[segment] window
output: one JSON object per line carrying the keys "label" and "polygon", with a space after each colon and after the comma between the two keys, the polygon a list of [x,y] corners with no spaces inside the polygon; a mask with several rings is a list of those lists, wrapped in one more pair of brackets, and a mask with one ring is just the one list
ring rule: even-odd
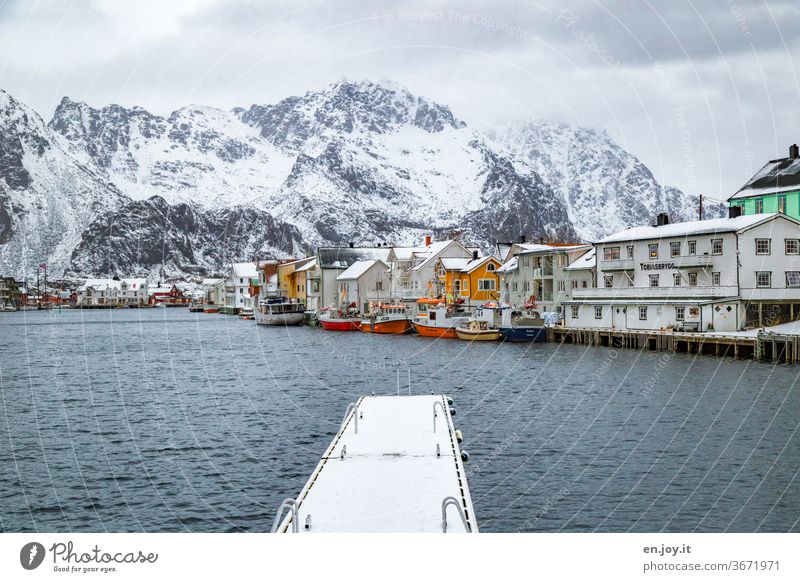
{"label": "window", "polygon": [[588,287],[587,282],[588,281],[584,280],[582,282],[582,286],[583,288],[587,288]]}
{"label": "window", "polygon": [[620,259],[620,247],[604,247],[604,260],[608,261],[611,260],[616,260]]}
{"label": "window", "polygon": [[578,288],[578,281],[574,280],[573,280],[571,285],[573,290]]}
{"label": "window", "polygon": [[759,214],[763,212],[763,201],[759,199],[755,201],[755,213]]}
{"label": "window", "polygon": [[676,306],[675,308],[675,312],[676,320],[679,321],[683,321],[685,318],[685,307],[683,306]]}
{"label": "window", "polygon": [[383,291],[383,282],[381,281],[377,281],[376,284],[376,291]]}
{"label": "window", "polygon": [[786,286],[792,288],[800,288],[800,271],[786,271]]}
{"label": "window", "polygon": [[760,238],[755,240],[756,246],[756,255],[769,255],[771,252],[771,239]]}
{"label": "window", "polygon": [[681,282],[682,278],[680,273],[675,273],[673,274],[674,286],[681,286]]}
{"label": "window", "polygon": [[639,320],[647,320],[647,306],[640,306],[639,309]]}
{"label": "window", "polygon": [[518,292],[518,282],[514,281],[513,283],[512,281],[511,287],[513,292]]}
{"label": "window", "polygon": [[496,287],[496,283],[495,279],[479,279],[478,284],[478,291],[494,291]]}
{"label": "window", "polygon": [[681,250],[681,243],[679,242],[673,242],[671,243],[670,244],[670,253],[671,257],[676,257],[680,256]]}
{"label": "window", "polygon": [[688,275],[689,286],[697,286],[697,273],[695,272],[689,272]]}
{"label": "window", "polygon": [[790,255],[795,255],[800,254],[800,239],[785,239],[785,254]]}
{"label": "window", "polygon": [[785,195],[783,196],[779,196],[778,199],[778,212],[781,213],[785,213],[786,211],[786,197]]}
{"label": "window", "polygon": [[659,285],[659,275],[657,274],[650,274],[649,277],[649,286],[652,287],[658,287]]}
{"label": "window", "polygon": [[715,286],[720,286],[721,282],[721,273],[719,272],[712,272],[712,285]]}
{"label": "window", "polygon": [[711,243],[712,245],[712,255],[719,255],[723,254],[723,239],[712,239]]}
{"label": "window", "polygon": [[652,259],[657,259],[658,257],[658,244],[651,244],[649,245],[648,246],[649,258]]}
{"label": "window", "polygon": [[696,249],[697,245],[696,241],[692,240],[687,242],[688,252],[689,255],[696,255]]}
{"label": "window", "polygon": [[605,275],[604,278],[604,284],[605,288],[612,288],[613,286],[613,276],[611,275]]}
{"label": "window", "polygon": [[765,271],[757,271],[756,274],[756,283],[758,288],[767,288],[771,287],[771,272]]}
{"label": "window", "polygon": [[559,281],[558,284],[558,288],[559,292],[564,292],[566,287],[565,288],[566,282],[564,281]]}
{"label": "window", "polygon": [[495,264],[490,262],[489,264],[488,262],[486,269],[488,272],[492,272],[495,271],[496,267]]}
{"label": "window", "polygon": [[579,306],[575,305],[574,305],[571,308],[572,319],[577,319],[579,316]]}
{"label": "window", "polygon": [[595,306],[595,319],[602,319],[602,307],[600,306]]}
{"label": "window", "polygon": [[634,246],[632,245],[628,245],[627,248],[627,258],[632,259],[634,258]]}
{"label": "window", "polygon": [[625,272],[625,277],[627,281],[627,286],[629,287],[633,287],[634,285],[634,281],[633,276],[629,273]]}

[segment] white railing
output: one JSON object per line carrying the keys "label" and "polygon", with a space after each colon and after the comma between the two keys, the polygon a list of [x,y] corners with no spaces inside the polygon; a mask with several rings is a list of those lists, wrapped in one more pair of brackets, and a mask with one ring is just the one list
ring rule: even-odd
{"label": "white railing", "polygon": [[631,258],[627,259],[622,259],[600,260],[600,270],[604,271],[625,270],[633,270],[635,267],[634,259]]}
{"label": "white railing", "polygon": [[669,287],[631,287],[576,289],[572,291],[572,297],[576,300],[599,299],[615,299],[630,298],[634,299],[679,298],[710,298],[733,297],[738,296],[739,292],[737,286],[673,286]]}

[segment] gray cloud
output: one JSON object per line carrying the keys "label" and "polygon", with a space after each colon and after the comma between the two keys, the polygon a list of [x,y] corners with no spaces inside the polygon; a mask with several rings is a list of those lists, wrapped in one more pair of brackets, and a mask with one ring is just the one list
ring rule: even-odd
{"label": "gray cloud", "polygon": [[261,2],[196,0],[128,3],[119,0],[76,4],[64,13],[64,4],[46,0],[30,3],[0,2],[0,85],[48,117],[63,94],[98,105],[113,102],[142,106],[162,114],[192,102],[227,108],[274,102],[284,97],[319,88],[342,77],[355,79],[388,77],[448,105],[472,126],[481,127],[520,117],[545,117],[605,128],[613,137],[647,163],[662,182],[720,198],[732,192],[767,159],[784,154],[788,144],[800,140],[796,109],[800,89],[797,77],[800,13],[797,2],[696,2],[548,1],[374,2],[304,0]]}

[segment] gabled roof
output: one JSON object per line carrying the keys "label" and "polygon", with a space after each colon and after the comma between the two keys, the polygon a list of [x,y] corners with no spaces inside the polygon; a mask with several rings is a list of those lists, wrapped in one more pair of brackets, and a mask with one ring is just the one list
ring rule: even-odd
{"label": "gabled roof", "polygon": [[461,258],[452,258],[447,257],[439,259],[439,261],[446,270],[451,270],[461,271],[466,265],[472,261],[472,259],[467,257]]}
{"label": "gabled roof", "polygon": [[475,259],[470,259],[468,263],[462,268],[462,272],[467,273],[471,272],[485,264],[491,261],[499,264],[500,262],[497,258],[492,255],[488,255]]}
{"label": "gabled roof", "polygon": [[545,254],[559,252],[570,252],[584,248],[588,250],[589,245],[578,244],[574,245],[549,244],[527,243],[516,243],[515,245],[517,252],[516,254]]}
{"label": "gabled roof", "polygon": [[370,260],[379,260],[386,263],[390,251],[390,247],[323,247],[318,250],[318,258],[320,267],[324,269],[345,269],[357,261]]}
{"label": "gabled roof", "polygon": [[773,213],[744,215],[733,218],[724,218],[668,224],[661,226],[642,226],[630,228],[601,239],[598,243],[625,242],[640,240],[674,238],[679,238],[688,236],[708,234],[719,234],[743,231],[764,222],[780,217],[797,222],[783,214]]}
{"label": "gabled roof", "polygon": [[497,271],[499,273],[506,273],[511,272],[517,270],[518,266],[518,261],[517,257],[513,257],[498,268]]}
{"label": "gabled roof", "polygon": [[255,264],[247,262],[245,263],[232,263],[231,266],[232,275],[235,277],[249,278],[258,276],[258,271]]}
{"label": "gabled roof", "polygon": [[122,281],[117,279],[103,279],[94,278],[88,279],[78,289],[83,290],[89,287],[95,290],[120,289],[121,287]]}
{"label": "gabled roof", "polygon": [[588,270],[595,268],[596,264],[596,250],[593,246],[591,249],[582,255],[565,268],[564,269],[569,271]]}
{"label": "gabled roof", "polygon": [[[470,253],[462,244],[455,240],[446,240],[433,242],[425,249],[424,254],[419,258],[425,257],[421,262],[410,269],[412,271],[418,271],[430,264],[437,259],[439,254],[443,252],[452,245],[457,245],[466,253]],[[474,249],[479,251],[479,249]]]}
{"label": "gabled roof", "polygon": [[207,278],[202,280],[201,286],[205,287],[216,286],[224,283],[225,279],[219,278]]}
{"label": "gabled roof", "polygon": [[388,269],[388,265],[381,260],[373,259],[369,259],[371,260],[357,261],[354,263],[343,272],[336,277],[337,281],[348,280],[356,280],[364,274],[375,265],[381,265],[384,270]]}
{"label": "gabled roof", "polygon": [[294,272],[305,272],[314,269],[317,265],[318,262],[317,257],[313,257],[304,260],[307,261],[301,266],[296,268]]}
{"label": "gabled roof", "polygon": [[783,192],[800,190],[800,158],[784,158],[768,162],[735,193],[728,200],[739,199]]}
{"label": "gabled roof", "polygon": [[412,259],[416,253],[424,253],[427,247],[393,247],[392,250],[396,259],[402,261],[408,261]]}

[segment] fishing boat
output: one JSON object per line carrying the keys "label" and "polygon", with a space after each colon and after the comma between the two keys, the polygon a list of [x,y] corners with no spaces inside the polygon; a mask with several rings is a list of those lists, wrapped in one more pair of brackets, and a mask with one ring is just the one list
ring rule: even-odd
{"label": "fishing boat", "polygon": [[456,328],[456,334],[459,339],[473,341],[495,341],[500,340],[502,336],[497,326],[498,321],[503,309],[494,302],[487,302],[476,309],[467,323]]}
{"label": "fishing boat", "polygon": [[195,313],[199,313],[204,311],[204,306],[201,302],[192,301],[189,305],[188,310],[189,308],[189,312]]}
{"label": "fishing boat", "polygon": [[10,303],[7,303],[3,305],[1,310],[4,312],[13,312],[17,311],[17,309],[14,305]]}
{"label": "fishing boat", "polygon": [[368,333],[389,334],[403,334],[411,329],[411,325],[407,315],[405,306],[401,305],[389,305],[382,304],[373,307],[373,311],[368,317],[361,320],[361,331]]}
{"label": "fishing boat", "polygon": [[420,311],[411,322],[414,329],[420,335],[426,337],[434,337],[454,339],[458,337],[456,333],[456,327],[467,324],[470,314],[459,304],[446,304],[442,299],[431,299],[423,298],[416,302]]}
{"label": "fishing boat", "polygon": [[457,337],[462,340],[475,341],[496,341],[501,339],[502,335],[498,329],[490,327],[488,321],[478,320],[470,320],[466,326],[460,326],[455,329]]}
{"label": "fishing boat", "polygon": [[239,309],[239,317],[244,320],[254,320],[254,312],[253,308],[247,307],[243,307]]}
{"label": "fishing boat", "polygon": [[326,330],[331,331],[359,331],[361,324],[361,319],[352,308],[341,308],[330,307],[322,309],[319,318],[320,325]]}
{"label": "fishing boat", "polygon": [[538,343],[547,341],[547,332],[545,320],[535,311],[529,311],[509,310],[507,314],[503,313],[503,320],[499,330],[505,340],[513,342],[533,342]]}
{"label": "fishing boat", "polygon": [[285,297],[275,297],[258,302],[259,306],[255,313],[256,323],[262,325],[278,326],[299,325],[304,320],[305,310],[303,303],[292,301]]}
{"label": "fishing boat", "polygon": [[213,304],[206,304],[203,308],[203,312],[206,313],[219,313],[220,309],[221,308],[217,305]]}

